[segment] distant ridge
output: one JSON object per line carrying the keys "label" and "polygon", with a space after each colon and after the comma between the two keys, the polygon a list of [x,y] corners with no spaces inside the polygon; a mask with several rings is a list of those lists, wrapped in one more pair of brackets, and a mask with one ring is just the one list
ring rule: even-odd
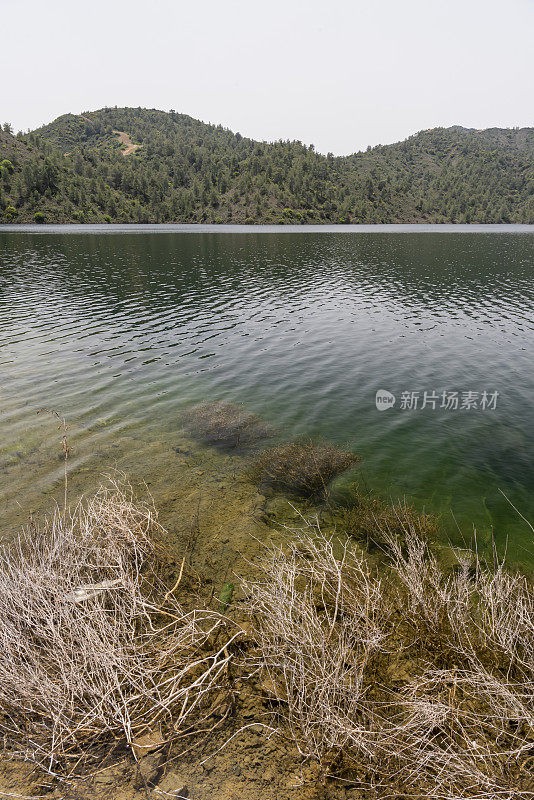
{"label": "distant ridge", "polygon": [[13,136],[8,130],[0,131],[0,222],[128,222],[293,223],[534,223],[534,128],[476,130],[457,126],[424,130],[396,144],[378,146],[347,156],[322,155],[298,141],[258,142],[219,126],[204,123],[183,114],[138,108],[107,108],[81,115],[67,114],[29,134]]}

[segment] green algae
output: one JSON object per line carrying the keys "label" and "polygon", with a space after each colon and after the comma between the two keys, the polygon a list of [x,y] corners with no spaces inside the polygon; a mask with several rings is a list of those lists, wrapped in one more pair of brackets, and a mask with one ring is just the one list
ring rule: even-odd
{"label": "green algae", "polygon": [[228,609],[231,604],[234,592],[234,583],[230,582],[224,582],[221,592],[219,596],[219,610],[222,614],[226,613]]}

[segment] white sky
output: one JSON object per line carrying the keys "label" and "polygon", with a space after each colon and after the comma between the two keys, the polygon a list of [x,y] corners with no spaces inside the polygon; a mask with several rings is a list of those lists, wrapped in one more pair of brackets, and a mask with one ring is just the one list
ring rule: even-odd
{"label": "white sky", "polygon": [[421,129],[458,124],[470,127],[534,126],[534,0],[295,0],[123,0],[0,0],[0,121],[10,121],[17,130],[37,127],[66,112],[77,113],[110,105],[173,109],[258,139],[295,139],[314,144],[320,152],[349,153],[375,144],[395,142]]}

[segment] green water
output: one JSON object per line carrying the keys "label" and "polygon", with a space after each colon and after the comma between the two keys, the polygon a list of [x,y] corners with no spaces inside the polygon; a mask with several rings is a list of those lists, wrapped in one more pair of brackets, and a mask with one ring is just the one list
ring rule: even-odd
{"label": "green water", "polygon": [[[168,494],[177,478],[169,455],[180,442],[179,412],[185,405],[205,399],[233,400],[244,404],[278,427],[285,438],[300,434],[326,437],[362,455],[361,480],[390,496],[407,496],[441,515],[452,538],[469,537],[473,524],[487,544],[491,529],[512,560],[530,564],[534,548],[530,530],[499,492],[503,491],[528,519],[534,519],[534,311],[534,232],[532,228],[482,230],[404,229],[267,232],[206,229],[190,232],[138,227],[122,232],[54,229],[0,232],[0,509],[5,525],[24,519],[28,510],[40,509],[62,482],[59,435],[51,421],[34,414],[39,407],[56,408],[69,416],[72,482],[91,483],[99,472],[117,463],[140,475],[157,471]],[[440,409],[443,391],[472,392],[498,392],[496,409]],[[384,388],[398,398],[391,410],[377,411],[374,394]],[[415,411],[401,408],[402,392],[419,392],[419,406]],[[437,393],[436,408],[420,408],[424,391]]]}

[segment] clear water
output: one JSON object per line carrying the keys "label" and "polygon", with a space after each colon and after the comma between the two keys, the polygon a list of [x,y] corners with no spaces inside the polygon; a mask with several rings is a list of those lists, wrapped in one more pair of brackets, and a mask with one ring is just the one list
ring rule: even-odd
{"label": "clear water", "polygon": [[[178,414],[184,405],[207,398],[241,402],[282,429],[283,435],[310,434],[346,445],[363,456],[362,477],[372,487],[392,496],[407,496],[441,514],[454,539],[455,519],[465,533],[475,524],[482,539],[493,529],[500,544],[507,542],[512,560],[529,562],[533,549],[531,530],[503,497],[501,490],[528,519],[534,519],[534,227],[513,226],[426,226],[386,226],[311,230],[164,226],[81,228],[0,229],[0,507],[4,523],[40,506],[61,480],[61,461],[52,424],[34,413],[40,407],[56,408],[69,416],[73,446],[71,469],[80,476],[112,465],[117,446],[131,448],[130,461],[142,471],[154,440],[170,442],[179,430]],[[495,409],[401,409],[400,400],[403,391],[420,393],[452,391],[499,392]],[[384,388],[398,398],[393,409],[377,412],[374,394]]]}

